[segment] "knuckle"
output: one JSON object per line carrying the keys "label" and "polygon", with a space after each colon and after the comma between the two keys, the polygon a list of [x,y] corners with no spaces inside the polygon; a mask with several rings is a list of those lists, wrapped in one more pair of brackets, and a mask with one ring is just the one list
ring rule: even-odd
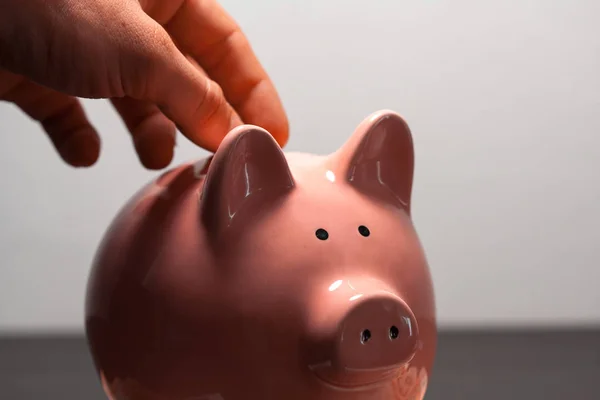
{"label": "knuckle", "polygon": [[238,27],[236,27],[227,33],[218,41],[210,45],[201,53],[197,55],[203,59],[205,68],[208,72],[213,71],[218,69],[229,60],[241,49],[245,49],[249,47],[249,43],[246,37]]}
{"label": "knuckle", "polygon": [[217,83],[206,77],[206,82],[204,95],[200,97],[195,109],[194,114],[201,123],[206,124],[214,117],[220,113],[218,112],[226,107],[226,102],[223,90]]}

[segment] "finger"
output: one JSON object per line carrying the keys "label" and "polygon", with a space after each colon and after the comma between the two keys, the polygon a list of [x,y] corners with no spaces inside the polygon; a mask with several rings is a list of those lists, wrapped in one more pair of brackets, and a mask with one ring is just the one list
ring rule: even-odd
{"label": "finger", "polygon": [[149,101],[156,104],[163,113],[177,125],[183,134],[196,144],[210,151],[215,151],[227,132],[241,123],[232,108],[226,100],[220,87],[191,64],[176,46],[166,31],[155,21],[140,10],[138,15],[124,19],[123,23],[131,36],[137,40],[123,40],[120,47],[119,61],[122,82],[126,95],[135,99]]}
{"label": "finger", "polygon": [[[166,22],[165,27],[182,51],[194,57],[210,77],[220,85],[227,100],[238,113],[244,122],[261,126],[269,131],[282,146],[287,142],[289,134],[289,124],[284,109],[275,87],[257,58],[247,39],[238,25],[216,0],[185,0],[180,2],[180,7],[169,15],[163,12],[161,16]],[[155,7],[148,12],[160,10]],[[148,2],[151,6],[157,0]]]}
{"label": "finger", "polygon": [[6,100],[14,103],[32,118],[40,123],[63,160],[74,167],[90,167],[97,161],[100,151],[100,138],[88,120],[81,104],[78,99],[52,90],[34,83],[28,80],[22,79],[20,83],[13,87],[1,97]]}
{"label": "finger", "polygon": [[111,100],[112,104],[121,116],[127,128],[131,134],[135,149],[142,164],[149,169],[159,169],[167,167],[172,161],[175,143],[176,133],[176,128],[173,122],[168,119],[154,104],[146,101],[141,101],[126,97],[124,98],[116,98]]}

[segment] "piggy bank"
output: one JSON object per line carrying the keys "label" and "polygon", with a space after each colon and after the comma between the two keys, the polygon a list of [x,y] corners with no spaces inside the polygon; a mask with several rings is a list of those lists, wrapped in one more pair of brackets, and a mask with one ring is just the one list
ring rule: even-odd
{"label": "piggy bank", "polygon": [[258,126],[244,125],[230,131],[212,157],[169,170],[138,192],[124,207],[111,224],[97,252],[87,288],[86,331],[91,354],[107,397],[115,400],[421,400],[425,394],[433,364],[437,338],[433,286],[427,261],[410,216],[414,158],[412,135],[404,119],[392,111],[379,111],[366,118],[338,151],[326,156],[284,152],[270,134]]}

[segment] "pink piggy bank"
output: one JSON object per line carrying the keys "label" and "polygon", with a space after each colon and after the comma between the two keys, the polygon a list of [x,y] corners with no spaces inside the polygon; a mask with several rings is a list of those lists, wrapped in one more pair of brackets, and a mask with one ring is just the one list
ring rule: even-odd
{"label": "pink piggy bank", "polygon": [[431,374],[437,339],[433,288],[429,268],[411,219],[411,198],[414,158],[412,136],[405,120],[391,111],[379,111],[364,120],[341,149],[328,156],[283,152],[269,133],[259,127],[244,125],[230,131],[212,158],[170,170],[141,190],[121,211],[109,229],[96,256],[89,281],[86,305],[86,330],[91,353],[107,396],[113,400],[422,400]]}

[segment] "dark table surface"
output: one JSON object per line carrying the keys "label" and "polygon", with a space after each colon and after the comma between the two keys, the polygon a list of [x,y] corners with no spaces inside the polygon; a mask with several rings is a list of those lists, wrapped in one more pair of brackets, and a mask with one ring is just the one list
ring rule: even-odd
{"label": "dark table surface", "polygon": [[[448,332],[440,334],[439,348],[433,376],[425,400],[600,400],[600,330],[582,331],[501,333],[497,332]],[[44,338],[20,337],[10,338],[0,338],[0,400],[56,399],[65,400],[106,400],[97,380],[84,339],[80,337],[51,337]]]}

